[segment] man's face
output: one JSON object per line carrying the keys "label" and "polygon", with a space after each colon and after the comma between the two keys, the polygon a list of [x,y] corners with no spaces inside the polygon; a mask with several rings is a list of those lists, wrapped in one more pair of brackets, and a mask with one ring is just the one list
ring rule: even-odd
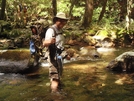
{"label": "man's face", "polygon": [[60,21],[59,19],[59,28],[63,28],[67,23],[67,20],[65,20],[61,19]]}

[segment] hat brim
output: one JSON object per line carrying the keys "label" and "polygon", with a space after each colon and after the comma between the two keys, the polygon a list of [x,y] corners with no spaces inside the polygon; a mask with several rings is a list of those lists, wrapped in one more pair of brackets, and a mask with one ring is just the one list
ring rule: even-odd
{"label": "hat brim", "polygon": [[56,15],[54,18],[62,19],[65,20],[69,20],[69,18],[57,17]]}

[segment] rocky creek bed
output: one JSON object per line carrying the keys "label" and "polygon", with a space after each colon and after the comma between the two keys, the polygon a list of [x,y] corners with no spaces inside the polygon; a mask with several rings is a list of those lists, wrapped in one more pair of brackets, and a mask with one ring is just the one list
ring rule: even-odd
{"label": "rocky creek bed", "polygon": [[0,101],[133,101],[133,97],[134,95],[133,91],[134,87],[134,75],[133,73],[129,74],[125,73],[116,73],[109,70],[106,67],[110,61],[117,57],[119,55],[126,51],[132,50],[127,48],[128,49],[116,49],[115,51],[107,50],[98,50],[101,54],[101,59],[91,60],[79,60],[75,61],[73,60],[66,63],[64,63],[64,69],[62,79],[62,91],[60,95],[54,95],[50,93],[48,74],[48,68],[47,64],[46,66],[41,65],[39,69],[37,71],[23,75],[18,73],[0,73]]}

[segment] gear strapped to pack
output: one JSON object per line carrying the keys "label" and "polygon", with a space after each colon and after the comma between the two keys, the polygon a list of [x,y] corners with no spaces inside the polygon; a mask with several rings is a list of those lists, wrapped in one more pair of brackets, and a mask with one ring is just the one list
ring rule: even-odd
{"label": "gear strapped to pack", "polygon": [[[43,41],[45,38],[46,31],[50,28],[53,29],[54,32],[54,36],[52,37],[56,37],[58,34],[56,32],[54,27],[53,26],[49,26],[43,27],[43,25],[41,24],[39,25],[33,25],[30,27],[32,32],[32,34],[30,40],[30,51],[31,55],[37,54],[41,56],[42,58],[44,56],[43,51],[43,50],[45,47],[43,45]],[[56,45],[53,46],[56,48],[57,51]]]}

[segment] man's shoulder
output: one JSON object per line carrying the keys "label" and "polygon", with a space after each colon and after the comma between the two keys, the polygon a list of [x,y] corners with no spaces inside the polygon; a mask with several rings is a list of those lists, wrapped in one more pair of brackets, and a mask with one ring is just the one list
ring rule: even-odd
{"label": "man's shoulder", "polygon": [[54,29],[50,26],[47,31],[50,32],[54,32]]}
{"label": "man's shoulder", "polygon": [[46,32],[46,38],[51,36],[55,36],[55,31],[50,27],[49,27]]}

